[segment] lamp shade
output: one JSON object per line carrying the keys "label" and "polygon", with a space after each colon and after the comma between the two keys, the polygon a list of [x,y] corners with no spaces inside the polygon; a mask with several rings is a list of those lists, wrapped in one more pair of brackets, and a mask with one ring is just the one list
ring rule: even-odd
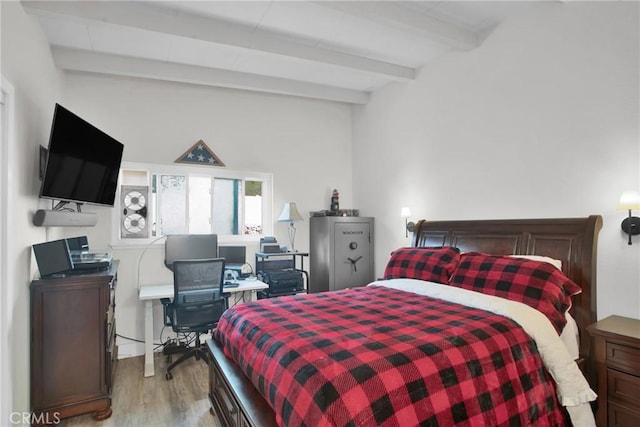
{"label": "lamp shade", "polygon": [[633,190],[624,191],[620,197],[619,202],[617,208],[619,210],[640,210],[640,192]]}
{"label": "lamp shade", "polygon": [[410,207],[402,207],[401,210],[401,217],[403,218],[407,218],[411,217]]}
{"label": "lamp shade", "polygon": [[286,202],[283,207],[283,209],[277,221],[280,222],[293,222],[302,221],[303,219],[296,207],[296,203],[292,202]]}

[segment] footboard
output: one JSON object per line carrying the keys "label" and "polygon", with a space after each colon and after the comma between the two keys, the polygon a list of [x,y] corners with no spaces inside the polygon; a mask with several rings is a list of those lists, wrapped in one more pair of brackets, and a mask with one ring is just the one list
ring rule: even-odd
{"label": "footboard", "polygon": [[215,341],[209,339],[206,343],[211,360],[209,364],[209,396],[213,410],[223,426],[238,427],[263,427],[276,426],[274,413],[262,397],[235,364],[225,356],[222,350]]}

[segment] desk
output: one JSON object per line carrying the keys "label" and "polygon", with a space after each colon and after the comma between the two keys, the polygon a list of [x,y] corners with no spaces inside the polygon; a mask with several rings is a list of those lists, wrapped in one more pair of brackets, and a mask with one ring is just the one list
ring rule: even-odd
{"label": "desk", "polygon": [[[174,290],[173,283],[165,284],[145,285],[140,287],[139,292],[139,300],[145,302],[145,359],[144,376],[149,377],[155,374],[153,345],[153,301],[163,298],[172,298],[174,295]],[[268,285],[258,280],[247,280],[245,281],[239,281],[239,286],[235,288],[225,288],[225,292],[231,294],[250,292],[251,296],[250,300],[256,300],[256,290],[268,289]]]}

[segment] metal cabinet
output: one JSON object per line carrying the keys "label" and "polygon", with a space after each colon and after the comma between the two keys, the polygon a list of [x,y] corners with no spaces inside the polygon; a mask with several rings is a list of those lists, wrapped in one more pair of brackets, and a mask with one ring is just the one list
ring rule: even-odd
{"label": "metal cabinet", "polygon": [[309,292],[315,292],[332,291],[341,289],[366,285],[372,281],[374,276],[373,254],[374,234],[374,217],[310,217],[310,271],[312,278],[309,285]]}

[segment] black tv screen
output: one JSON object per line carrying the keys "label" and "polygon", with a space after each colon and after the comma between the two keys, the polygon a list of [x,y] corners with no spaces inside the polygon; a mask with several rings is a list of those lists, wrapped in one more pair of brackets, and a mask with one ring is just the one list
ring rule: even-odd
{"label": "black tv screen", "polygon": [[113,206],[117,189],[117,183],[124,145],[60,105],[56,103],[50,136],[46,166],[39,197],[68,202]]}

